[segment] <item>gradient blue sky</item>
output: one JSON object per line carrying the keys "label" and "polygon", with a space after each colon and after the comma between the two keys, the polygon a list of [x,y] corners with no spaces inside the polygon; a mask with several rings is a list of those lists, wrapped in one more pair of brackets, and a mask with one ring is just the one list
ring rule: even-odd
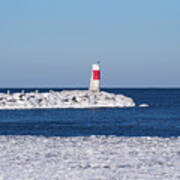
{"label": "gradient blue sky", "polygon": [[1,0],[0,3],[0,87],[42,87],[46,86],[61,87],[87,87],[89,83],[90,69],[91,64],[101,59],[102,67],[102,85],[105,87],[180,87],[180,0],[86,0]]}

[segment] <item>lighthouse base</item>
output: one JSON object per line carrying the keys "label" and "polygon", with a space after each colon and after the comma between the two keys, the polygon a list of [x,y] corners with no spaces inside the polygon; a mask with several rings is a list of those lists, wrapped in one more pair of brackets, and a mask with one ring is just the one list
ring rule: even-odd
{"label": "lighthouse base", "polygon": [[90,91],[99,92],[100,90],[100,81],[98,80],[92,80],[90,84],[90,88],[89,89]]}

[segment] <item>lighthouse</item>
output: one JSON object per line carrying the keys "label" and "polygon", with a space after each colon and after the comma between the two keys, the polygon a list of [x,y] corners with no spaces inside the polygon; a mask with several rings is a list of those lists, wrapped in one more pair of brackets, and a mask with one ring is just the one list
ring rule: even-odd
{"label": "lighthouse", "polygon": [[100,91],[100,63],[96,63],[98,64],[93,64],[92,66],[92,70],[90,84],[89,90],[92,91],[96,91],[94,92]]}

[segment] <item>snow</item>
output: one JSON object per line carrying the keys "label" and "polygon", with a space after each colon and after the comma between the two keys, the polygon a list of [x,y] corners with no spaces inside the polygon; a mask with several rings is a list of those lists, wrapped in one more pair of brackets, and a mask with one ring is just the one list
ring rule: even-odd
{"label": "snow", "polygon": [[134,179],[159,180],[180,179],[180,137],[174,138],[146,137],[128,137],[106,136],[95,136],[93,135],[88,137],[54,137],[32,136],[0,136],[0,180],[47,180],[70,180],[68,179],[76,180],[105,179],[103,180],[115,179]]}
{"label": "snow", "polygon": [[86,90],[71,90],[67,91],[63,91],[59,92],[49,91],[49,93],[39,93],[38,91],[29,93],[23,93],[25,92],[19,93],[7,94],[1,93],[0,96],[0,109],[25,109],[46,108],[84,108],[105,107],[132,107],[136,106],[132,98],[127,97],[123,95],[115,94],[102,91],[98,92],[94,92]]}

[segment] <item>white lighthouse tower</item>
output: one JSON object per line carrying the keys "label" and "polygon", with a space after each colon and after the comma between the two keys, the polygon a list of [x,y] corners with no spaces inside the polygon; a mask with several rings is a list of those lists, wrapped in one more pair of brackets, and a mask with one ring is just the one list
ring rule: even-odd
{"label": "white lighthouse tower", "polygon": [[93,64],[92,67],[92,71],[90,83],[90,87],[89,90],[92,91],[100,91],[100,63],[96,63],[98,64]]}

